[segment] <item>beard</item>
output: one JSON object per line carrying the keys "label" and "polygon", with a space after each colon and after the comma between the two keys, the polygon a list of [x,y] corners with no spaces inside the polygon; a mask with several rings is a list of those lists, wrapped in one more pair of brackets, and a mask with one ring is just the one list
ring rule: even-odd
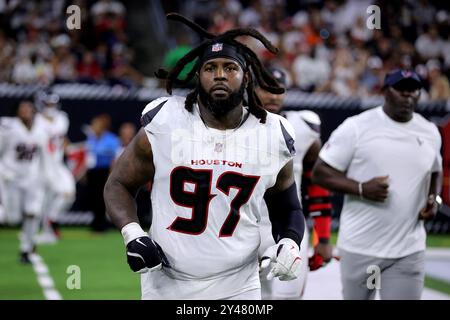
{"label": "beard", "polygon": [[199,100],[215,117],[220,118],[227,114],[242,103],[244,98],[245,86],[244,81],[238,89],[231,92],[227,97],[223,98],[215,98],[209,93],[205,90],[201,84],[199,84],[198,93],[199,91]]}

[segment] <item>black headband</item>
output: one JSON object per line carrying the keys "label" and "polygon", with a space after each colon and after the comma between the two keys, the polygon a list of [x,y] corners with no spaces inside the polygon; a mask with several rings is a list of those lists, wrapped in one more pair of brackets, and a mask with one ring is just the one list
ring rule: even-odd
{"label": "black headband", "polygon": [[203,55],[200,60],[200,67],[209,60],[218,58],[222,57],[234,60],[240,65],[243,70],[246,70],[246,64],[244,56],[240,53],[238,51],[236,47],[226,43],[219,42],[211,44],[207,47]]}

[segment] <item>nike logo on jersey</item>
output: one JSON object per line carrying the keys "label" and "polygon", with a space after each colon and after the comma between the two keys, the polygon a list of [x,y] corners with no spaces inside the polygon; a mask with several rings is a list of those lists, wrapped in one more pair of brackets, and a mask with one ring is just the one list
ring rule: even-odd
{"label": "nike logo on jersey", "polygon": [[424,139],[422,139],[418,137],[416,138],[419,145],[420,147],[422,145],[424,141],[422,140]]}
{"label": "nike logo on jersey", "polygon": [[136,243],[137,242],[142,245],[146,247],[147,247],[147,245],[143,243],[140,239],[136,239]]}

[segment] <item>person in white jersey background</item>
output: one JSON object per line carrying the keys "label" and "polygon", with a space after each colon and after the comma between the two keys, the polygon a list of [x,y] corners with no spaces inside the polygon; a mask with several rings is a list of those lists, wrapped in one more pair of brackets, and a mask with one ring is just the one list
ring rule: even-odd
{"label": "person in white jersey background", "polygon": [[[282,111],[285,94],[274,94],[267,91],[258,86],[256,92],[266,110],[284,116],[293,127],[296,137],[295,144],[296,154],[294,160],[294,174],[299,196],[303,204],[303,210],[305,217],[311,216],[314,220],[314,232],[318,241],[314,245],[315,254],[309,259],[309,264],[303,263],[300,276],[296,279],[291,281],[280,281],[276,279],[267,282],[265,273],[260,274],[263,298],[284,298],[297,299],[303,295],[306,283],[308,269],[315,270],[319,268],[325,263],[329,262],[332,257],[332,247],[329,242],[331,230],[331,205],[329,192],[317,185],[312,184],[310,180],[312,167],[316,161],[321,147],[320,132],[321,121],[317,114],[309,110],[295,111]],[[271,227],[269,219],[262,220],[260,254],[263,254],[267,247],[273,245],[273,238],[270,231]],[[287,88],[287,74],[280,68],[272,67],[268,68],[272,75],[282,87]],[[308,261],[309,236],[307,227],[305,229],[304,240],[300,250],[303,261]]]}
{"label": "person in white jersey background", "polygon": [[[411,71],[396,69],[387,74],[384,81],[384,104],[347,119],[335,130],[321,151],[313,172],[313,181],[327,188],[344,193],[345,197],[341,217],[337,245],[341,258],[341,275],[344,299],[373,299],[378,288],[381,299],[420,299],[424,283],[424,257],[426,245],[426,233],[423,221],[434,217],[437,212],[442,178],[441,138],[436,126],[414,111],[417,105],[422,85],[419,76]],[[369,278],[380,270],[382,275]]]}
{"label": "person in white jersey background", "polygon": [[[171,94],[172,84],[188,83],[194,76],[198,77],[197,85],[185,98],[176,96],[157,99],[145,107],[141,120],[143,127],[117,160],[105,188],[107,212],[124,237],[129,265],[134,271],[141,272],[142,299],[261,299],[258,254],[260,236],[261,206],[266,202],[276,244],[266,249],[261,261],[261,268],[271,267],[268,277],[279,277],[282,281],[297,278],[301,263],[299,248],[304,232],[304,220],[293,177],[294,132],[284,117],[265,112],[255,93],[251,72],[266,90],[277,93],[285,91],[261,64],[254,52],[233,38],[243,35],[249,35],[259,40],[274,54],[277,50],[260,33],[252,29],[230,30],[220,35],[211,34],[192,22],[176,14],[169,14],[168,18],[184,22],[206,39],[180,60],[170,72],[160,69],[156,75],[166,80],[166,89]],[[152,219],[150,234],[143,231],[137,222],[136,208],[133,196],[138,188],[150,180],[154,181],[151,193]],[[196,68],[184,79],[177,79],[185,64],[198,58]],[[243,102],[245,91],[249,100]]]}
{"label": "person in white jersey background", "polygon": [[46,130],[49,137],[48,149],[50,153],[53,164],[52,166],[53,174],[56,180],[54,184],[55,190],[47,188],[45,191],[45,199],[43,211],[42,232],[37,239],[39,243],[52,243],[57,241],[60,236],[58,219],[61,214],[68,210],[75,200],[75,180],[72,174],[66,165],[64,161],[65,148],[68,142],[67,138],[67,134],[69,127],[69,120],[68,116],[64,111],[60,110],[60,96],[48,90],[37,93],[36,101],[37,107],[40,112],[37,116],[38,120],[41,121]]}
{"label": "person in white jersey background", "polygon": [[11,117],[0,118],[0,172],[3,181],[2,196],[7,224],[16,225],[22,223],[22,233],[20,237],[20,262],[25,263],[30,263],[29,256],[35,249],[36,241],[36,235],[38,231],[44,198],[44,186],[53,184],[51,161],[50,156],[47,150],[48,136],[44,128],[35,118],[36,110],[33,102],[26,100],[19,102],[14,109]]}

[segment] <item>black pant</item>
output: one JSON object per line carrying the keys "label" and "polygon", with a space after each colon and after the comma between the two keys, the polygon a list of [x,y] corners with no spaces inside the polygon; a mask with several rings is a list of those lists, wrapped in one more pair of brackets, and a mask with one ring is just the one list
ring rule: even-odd
{"label": "black pant", "polygon": [[104,231],[108,228],[108,224],[106,219],[105,210],[105,204],[103,196],[103,191],[109,174],[110,168],[95,168],[87,171],[88,189],[88,193],[89,205],[94,215],[94,218],[91,225],[92,229],[96,231]]}

